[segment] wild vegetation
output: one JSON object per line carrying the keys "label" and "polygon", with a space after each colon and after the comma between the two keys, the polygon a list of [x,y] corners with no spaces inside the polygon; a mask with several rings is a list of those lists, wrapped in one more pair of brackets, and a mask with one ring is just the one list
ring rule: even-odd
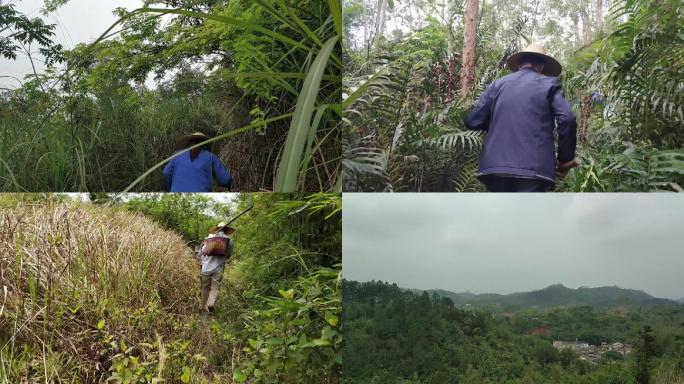
{"label": "wild vegetation", "polygon": [[[337,383],[341,374],[340,325],[341,299],[339,289],[341,208],[339,195],[240,194],[231,202],[218,202],[196,195],[99,196],[95,204],[53,195],[4,195],[0,200],[0,288],[0,383],[257,383]],[[199,306],[199,279],[197,262],[189,245],[197,244],[207,233],[206,229],[249,206],[255,207],[236,222],[235,251],[227,266],[222,289],[213,317],[201,313]],[[163,221],[170,216],[184,219]]]}
{"label": "wild vegetation", "polygon": [[[679,384],[684,382],[684,306],[660,306],[648,308],[632,308],[616,307],[601,310],[588,306],[530,309],[513,312],[476,310],[457,306],[450,298],[425,292],[417,294],[388,283],[343,281],[344,370],[343,383],[456,383],[499,384],[503,383],[574,384]],[[619,342],[634,347],[630,354],[606,352],[596,364],[581,359],[570,349],[557,350],[552,344],[553,340],[582,341],[594,344]]]}
{"label": "wild vegetation", "polygon": [[[101,26],[102,37],[92,44],[79,44],[69,50],[53,42],[56,27],[18,13],[14,4],[0,3],[0,20],[13,24],[0,25],[0,54],[11,59],[23,54],[34,60],[45,60],[49,69],[16,80],[18,87],[0,92],[0,190],[9,191],[164,191],[160,167],[175,153],[177,137],[200,130],[214,139],[210,144],[235,177],[235,190],[326,191],[340,188],[340,72],[341,8],[339,1],[215,0],[187,1],[161,0],[140,2],[141,8],[134,10],[115,9],[119,20],[115,26]],[[70,0],[45,0],[45,12],[52,12]],[[39,57],[31,56],[31,44],[42,46]]]}
{"label": "wild vegetation", "polygon": [[[579,141],[577,157],[581,164],[557,186],[557,190],[577,192],[616,191],[681,191],[684,186],[684,26],[681,2],[674,0],[540,0],[527,2],[463,0],[423,1],[354,0],[345,2],[345,102],[347,117],[343,138],[345,191],[482,191],[483,187],[476,179],[477,161],[484,138],[481,133],[466,130],[462,121],[474,101],[492,81],[508,73],[505,64],[508,57],[531,42],[540,41],[565,66],[560,80],[577,116]],[[474,38],[466,32],[474,28],[476,32]]]}

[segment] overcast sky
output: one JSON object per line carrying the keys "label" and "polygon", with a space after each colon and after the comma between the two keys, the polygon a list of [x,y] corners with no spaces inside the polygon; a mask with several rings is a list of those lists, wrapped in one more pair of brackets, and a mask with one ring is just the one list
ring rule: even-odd
{"label": "overcast sky", "polygon": [[[16,4],[16,9],[32,17],[41,17],[49,24],[57,24],[54,41],[63,45],[66,49],[70,49],[79,43],[89,43],[101,36],[117,19],[112,13],[115,8],[122,7],[130,10],[142,7],[142,0],[71,0],[56,12],[50,14],[46,17],[40,13],[44,0],[1,0],[5,4]],[[16,61],[0,58],[0,76],[13,76],[23,81],[24,75],[32,73],[31,63],[25,55],[20,54]],[[0,78],[0,87],[15,88],[20,85],[15,79]],[[36,62],[40,73],[44,67],[41,63]]]}
{"label": "overcast sky", "polygon": [[393,282],[405,288],[444,289],[456,292],[470,291],[476,293],[509,293],[539,289],[555,283],[562,283],[568,287],[616,285],[627,288],[640,289],[655,296],[678,299],[684,297],[684,198],[674,194],[522,194],[514,195],[484,194],[372,194],[350,193],[343,196],[343,273],[345,278],[360,281],[379,280]]}

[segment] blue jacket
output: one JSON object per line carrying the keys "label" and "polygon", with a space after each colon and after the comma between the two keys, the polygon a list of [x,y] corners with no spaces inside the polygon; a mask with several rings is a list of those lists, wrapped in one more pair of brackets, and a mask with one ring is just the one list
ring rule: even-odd
{"label": "blue jacket", "polygon": [[[490,174],[502,174],[520,177],[529,177],[555,182],[556,178],[555,168],[556,162],[563,163],[574,159],[576,146],[576,119],[569,104],[564,97],[559,78],[545,76],[529,68],[523,68],[518,71],[498,79],[487,88],[466,118],[465,124],[468,129],[488,131],[479,163],[479,176]],[[558,136],[557,157],[554,143],[554,119]]]}
{"label": "blue jacket", "polygon": [[205,150],[200,152],[198,156],[195,160],[191,160],[189,150],[171,160],[166,166],[163,171],[164,182],[167,188],[172,192],[212,192],[212,179],[215,178],[219,186],[230,188],[232,184],[232,177],[218,157],[211,152]]}

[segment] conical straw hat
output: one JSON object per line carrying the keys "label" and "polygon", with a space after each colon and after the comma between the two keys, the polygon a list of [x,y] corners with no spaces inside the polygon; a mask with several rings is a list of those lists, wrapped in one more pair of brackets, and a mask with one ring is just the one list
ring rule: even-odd
{"label": "conical straw hat", "polygon": [[176,144],[179,149],[183,149],[188,147],[191,140],[196,139],[209,140],[208,136],[201,132],[196,132],[191,134],[180,137],[177,141]]}
{"label": "conical straw hat", "polygon": [[233,226],[227,225],[227,223],[222,221],[215,227],[211,229],[211,232],[216,232],[222,229],[225,229],[226,234],[230,235],[231,234],[237,231],[236,230]]}
{"label": "conical straw hat", "polygon": [[555,77],[559,76],[562,71],[562,66],[556,59],[546,54],[545,48],[539,44],[531,44],[523,50],[518,52],[508,58],[507,62],[508,68],[515,73],[518,69],[520,59],[523,55],[530,54],[537,56],[543,59],[545,62],[542,74]]}

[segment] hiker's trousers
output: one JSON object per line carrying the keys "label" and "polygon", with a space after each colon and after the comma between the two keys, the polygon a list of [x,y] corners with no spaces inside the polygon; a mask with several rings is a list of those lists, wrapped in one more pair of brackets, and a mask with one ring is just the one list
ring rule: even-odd
{"label": "hiker's trousers", "polygon": [[209,274],[201,274],[201,303],[202,307],[213,307],[215,303],[218,296],[222,280],[223,280],[224,267],[223,266],[216,268],[216,270]]}
{"label": "hiker's trousers", "polygon": [[493,174],[479,176],[480,181],[484,184],[488,192],[547,192],[553,188],[553,183],[544,180],[529,178],[504,176]]}

